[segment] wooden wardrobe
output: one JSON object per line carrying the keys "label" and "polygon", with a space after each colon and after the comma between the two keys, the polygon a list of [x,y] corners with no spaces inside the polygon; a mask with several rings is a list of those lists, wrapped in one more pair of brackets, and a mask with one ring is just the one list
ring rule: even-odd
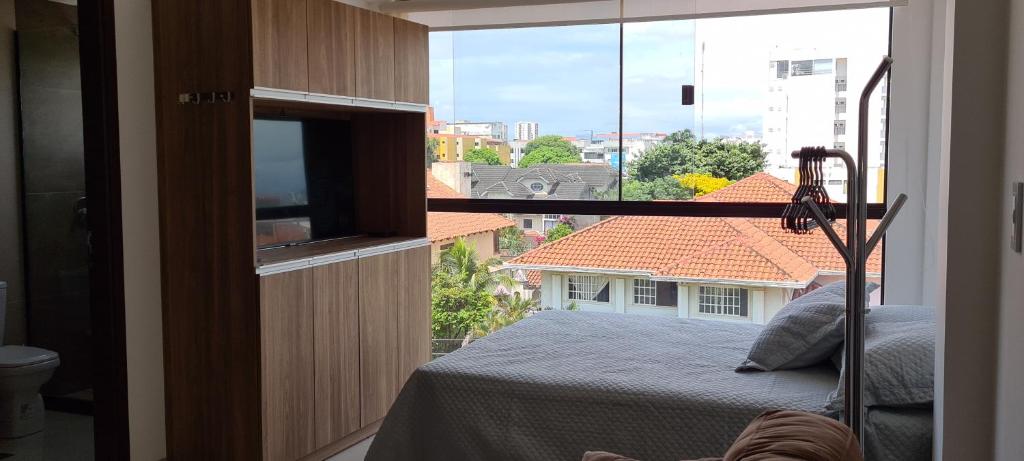
{"label": "wooden wardrobe", "polygon": [[[409,374],[430,358],[429,249],[426,237],[425,154],[425,115],[427,100],[427,27],[330,0],[153,0],[157,118],[167,442],[168,460],[271,460],[324,459],[374,433]],[[342,118],[352,123],[357,224],[364,237],[269,250],[256,248],[253,179],[252,118],[268,112]]]}

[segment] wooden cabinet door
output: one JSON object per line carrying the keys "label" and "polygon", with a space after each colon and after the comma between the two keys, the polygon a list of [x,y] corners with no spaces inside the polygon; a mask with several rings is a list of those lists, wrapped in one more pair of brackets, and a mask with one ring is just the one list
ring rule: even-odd
{"label": "wooden cabinet door", "polygon": [[263,460],[297,460],[315,450],[314,391],[313,306],[313,284],[312,269],[305,269],[260,277],[261,381],[262,400]]}
{"label": "wooden cabinet door", "polygon": [[398,387],[398,311],[397,307],[398,293],[402,287],[397,279],[401,266],[398,252],[359,258],[360,387],[361,405],[361,424],[365,426],[383,418],[397,395]]}
{"label": "wooden cabinet door", "polygon": [[345,96],[356,96],[355,71],[355,28],[357,8],[332,0],[307,0],[309,75],[309,92]]}
{"label": "wooden cabinet door", "polygon": [[253,0],[252,11],[254,85],[258,87],[293,90],[304,92],[308,91],[307,19],[306,0]]}
{"label": "wooden cabinet door", "polygon": [[390,16],[363,9],[358,9],[356,16],[355,41],[356,97],[395,101],[395,60],[394,19]]}
{"label": "wooden cabinet door", "polygon": [[316,444],[319,449],[356,431],[361,427],[360,415],[359,296],[359,282],[358,261],[350,260],[313,268],[314,288],[314,318],[315,394]]}
{"label": "wooden cabinet door", "polygon": [[431,350],[430,262],[430,246],[425,246],[400,252],[399,300],[398,305],[399,375],[399,387],[402,386],[416,368],[430,360]]}
{"label": "wooden cabinet door", "polygon": [[428,91],[429,71],[428,26],[397,18],[394,20],[395,50],[395,95],[397,101],[425,104],[429,104]]}

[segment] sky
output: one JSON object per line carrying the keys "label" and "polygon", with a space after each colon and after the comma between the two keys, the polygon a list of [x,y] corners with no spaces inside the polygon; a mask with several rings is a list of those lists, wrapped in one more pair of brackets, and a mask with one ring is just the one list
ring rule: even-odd
{"label": "sky", "polygon": [[[623,48],[623,125],[626,132],[671,132],[685,129],[704,130],[705,136],[742,136],[750,131],[759,137],[768,79],[768,65],[773,55],[811,49],[822,57],[848,57],[852,72],[869,72],[889,47],[889,9],[871,9],[625,24]],[[430,36],[430,99],[438,120],[505,121],[513,137],[515,121],[538,121],[541,134],[586,137],[592,132],[617,132],[619,105],[619,25],[618,24],[446,32],[433,32]],[[699,105],[687,107],[681,105],[682,84],[695,84]]]}

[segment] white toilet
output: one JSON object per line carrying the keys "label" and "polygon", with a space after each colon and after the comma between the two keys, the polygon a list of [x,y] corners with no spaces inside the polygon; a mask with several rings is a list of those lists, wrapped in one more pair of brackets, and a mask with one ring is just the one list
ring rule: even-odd
{"label": "white toilet", "polygon": [[[42,398],[39,393],[40,387],[50,379],[59,362],[58,353],[44,349],[24,346],[0,346],[0,438],[12,438],[21,437],[42,431],[44,426],[45,412]],[[0,280],[0,343],[2,345],[6,314],[6,283]]]}

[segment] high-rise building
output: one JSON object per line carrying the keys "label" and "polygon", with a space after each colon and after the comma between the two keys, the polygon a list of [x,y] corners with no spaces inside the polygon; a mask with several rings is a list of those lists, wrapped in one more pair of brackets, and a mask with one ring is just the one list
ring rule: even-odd
{"label": "high-rise building", "polygon": [[508,141],[507,125],[502,122],[480,122],[458,121],[456,122],[447,124],[445,128],[445,133],[458,135],[469,136],[487,137],[493,139],[503,141]]}
{"label": "high-rise building", "polygon": [[[822,146],[845,150],[856,158],[857,146],[859,93],[877,62],[833,56],[814,50],[774,52],[768,65],[766,106],[763,117],[763,138],[768,162],[767,173],[791,182],[797,181],[798,161],[791,156],[791,152],[805,146]],[[886,137],[886,89],[884,82],[872,96],[868,124],[868,147],[869,175],[867,197],[869,201],[878,202],[883,199],[885,141]],[[840,160],[826,163],[826,187],[831,198],[845,203],[848,189],[846,168]]]}
{"label": "high-rise building", "polygon": [[539,123],[526,121],[521,121],[516,123],[516,140],[521,141],[531,141],[535,139],[539,136]]}

